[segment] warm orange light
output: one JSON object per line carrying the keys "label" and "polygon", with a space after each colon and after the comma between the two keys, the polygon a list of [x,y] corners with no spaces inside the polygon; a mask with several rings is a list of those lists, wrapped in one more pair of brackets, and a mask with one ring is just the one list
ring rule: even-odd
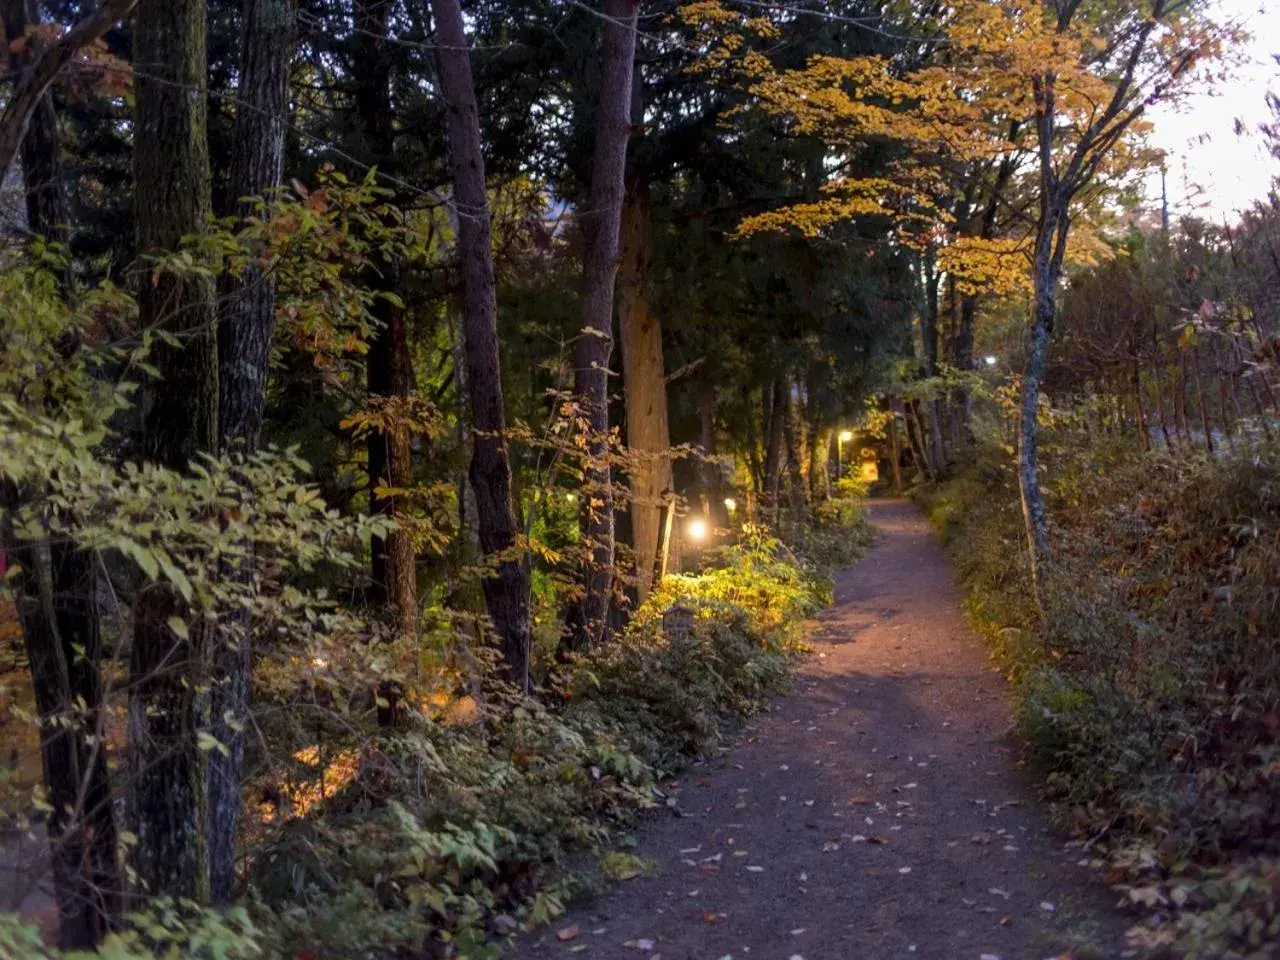
{"label": "warm orange light", "polygon": [[707,536],[708,531],[707,524],[701,520],[695,520],[688,526],[688,532],[691,540],[698,541],[704,540]]}

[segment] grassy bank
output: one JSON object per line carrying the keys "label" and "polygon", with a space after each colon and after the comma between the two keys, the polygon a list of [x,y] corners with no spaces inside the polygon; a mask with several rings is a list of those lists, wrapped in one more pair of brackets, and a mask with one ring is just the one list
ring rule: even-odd
{"label": "grassy bank", "polygon": [[1019,727],[1060,820],[1088,840],[1091,853],[1141,918],[1132,942],[1156,955],[1183,958],[1269,958],[1280,956],[1280,583],[1280,446],[1269,444],[1214,458],[1181,451],[1136,455],[1095,441],[1090,448],[1056,447],[1045,483],[1051,510],[1055,561],[1044,595],[1045,617],[1040,620],[1031,597],[1022,520],[1009,450],[988,445],[949,483],[918,493],[948,545],[964,589],[967,609],[1016,689]]}

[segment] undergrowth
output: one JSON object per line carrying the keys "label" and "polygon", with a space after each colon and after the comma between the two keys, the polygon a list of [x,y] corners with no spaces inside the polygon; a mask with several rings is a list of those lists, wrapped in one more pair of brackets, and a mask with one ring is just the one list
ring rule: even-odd
{"label": "undergrowth", "polygon": [[[827,508],[802,542],[789,547],[763,527],[747,524],[737,544],[719,552],[702,575],[668,577],[612,642],[562,664],[536,700],[500,692],[485,680],[485,694],[462,719],[445,711],[406,710],[395,728],[347,747],[327,730],[327,759],[299,750],[301,774],[312,768],[314,801],[303,814],[281,810],[278,825],[249,851],[247,909],[227,921],[186,904],[170,908],[162,946],[181,940],[179,955],[198,957],[498,957],[500,942],[522,928],[534,928],[562,914],[568,898],[597,888],[605,878],[626,879],[645,868],[630,851],[628,832],[640,812],[666,803],[662,783],[692,760],[713,750],[732,719],[749,715],[786,686],[804,645],[803,622],[831,600],[830,570],[851,559],[870,538],[858,504],[850,500]],[[128,960],[146,954],[146,930],[165,930],[150,918],[137,918],[141,931],[112,939],[106,955]],[[30,929],[0,922],[0,949],[20,958],[43,956]],[[688,637],[673,643],[662,632],[662,613],[677,602],[694,610]],[[325,788],[324,777],[339,780],[341,789]]]}
{"label": "undergrowth", "polygon": [[1184,958],[1280,958],[1280,580],[1280,445],[1268,443],[1214,459],[1179,450],[1138,455],[1094,441],[1091,445],[1058,442],[1045,483],[1052,516],[1054,560],[1044,591],[1045,618],[1039,619],[1031,594],[1022,519],[1009,449],[987,445],[950,483],[919,492],[947,543],[963,584],[969,614],[990,640],[996,658],[1016,687],[1019,725],[1061,819],[1077,831],[1143,920],[1130,934],[1134,946],[1156,956]]}

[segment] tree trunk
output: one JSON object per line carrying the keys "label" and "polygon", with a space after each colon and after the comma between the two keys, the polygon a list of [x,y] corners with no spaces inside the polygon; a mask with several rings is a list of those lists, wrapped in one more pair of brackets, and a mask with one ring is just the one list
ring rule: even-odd
{"label": "tree trunk", "polygon": [[[287,88],[289,63],[294,39],[296,0],[243,0],[244,33],[230,187],[230,205],[242,219],[258,213],[250,199],[268,196],[281,185],[288,118]],[[263,420],[275,310],[275,279],[250,265],[243,275],[226,282],[218,330],[220,396],[219,429],[223,449],[237,447],[249,453],[257,449]]]}
{"label": "tree trunk", "polygon": [[809,507],[807,480],[804,471],[804,460],[802,426],[803,421],[797,414],[793,385],[788,381],[784,410],[783,429],[785,446],[789,469],[790,507],[797,520],[806,515]]}
{"label": "tree trunk", "polygon": [[765,457],[762,490],[762,502],[771,522],[776,523],[781,477],[785,453],[784,438],[785,405],[787,401],[786,380],[778,377],[771,385],[766,395],[768,399],[765,421]]}
{"label": "tree trunk", "polygon": [[812,423],[810,432],[814,439],[810,449],[809,475],[811,495],[814,502],[821,503],[827,501],[831,497],[830,468],[832,429]]}
{"label": "tree trunk", "polygon": [[707,505],[706,515],[715,527],[727,526],[730,519],[724,501],[721,469],[717,459],[718,451],[716,428],[716,391],[711,381],[704,381],[699,389],[699,406],[700,440],[703,456],[699,466],[701,486]]}
{"label": "tree trunk", "polygon": [[[392,73],[387,41],[393,3],[383,0],[358,0],[355,9],[355,20],[359,35],[360,64],[355,101],[374,162],[383,170],[394,169],[395,128],[391,89]],[[393,403],[412,394],[413,380],[404,308],[398,302],[401,283],[401,265],[392,254],[377,253],[368,280],[383,295],[376,300],[373,311],[378,327],[366,357],[367,387],[370,403]],[[408,531],[399,527],[372,542],[370,603],[375,607],[392,606],[397,631],[403,635],[415,631],[418,612],[416,558]],[[370,512],[396,518],[400,506],[395,496],[384,496],[379,489],[405,490],[413,484],[412,437],[406,424],[394,424],[386,429],[370,430],[367,441]]]}
{"label": "tree trunk", "polygon": [[[41,754],[51,811],[46,826],[51,848],[54,891],[59,913],[58,945],[68,949],[94,948],[119,913],[120,878],[116,854],[116,828],[102,738],[105,722],[102,704],[100,628],[96,605],[97,557],[65,542],[19,541],[9,523],[0,518],[0,541],[19,571],[11,586],[24,636],[41,729]],[[61,141],[51,95],[45,92],[35,110],[21,151],[29,230],[63,245],[70,239],[70,214],[61,153]],[[24,0],[7,0],[3,15],[14,72],[29,68],[34,53],[17,43],[31,25]],[[0,491],[0,508],[10,514],[20,506],[20,492],[6,485]],[[70,296],[69,273],[63,273],[64,294]]]}
{"label": "tree trunk", "polygon": [[614,578],[614,513],[609,436],[609,365],[612,352],[614,298],[625,187],[626,156],[630,134],[638,0],[605,0],[602,26],[600,91],[596,114],[596,129],[589,206],[580,216],[584,239],[582,303],[582,331],[574,347],[574,394],[588,435],[581,506],[581,529],[589,554],[583,573],[583,593],[575,623],[574,645],[584,650],[605,640]]}
{"label": "tree trunk", "polygon": [[897,429],[897,417],[895,413],[888,421],[887,428],[890,445],[891,467],[891,473],[895,492],[903,489],[901,470],[901,453]]}
{"label": "tree trunk", "polygon": [[0,486],[0,540],[14,570],[9,583],[25,642],[41,733],[41,758],[50,811],[45,824],[51,852],[54,893],[59,915],[58,945],[66,949],[93,949],[119,913],[120,878],[116,860],[116,832],[105,759],[100,738],[104,727],[100,673],[101,647],[97,611],[93,609],[90,571],[95,558],[68,545],[50,546],[48,565],[40,542],[17,539],[10,520],[19,503],[19,492],[7,483]]}
{"label": "tree trunk", "polygon": [[170,584],[163,582],[147,585],[137,598],[134,611],[129,719],[130,765],[130,814],[138,840],[134,850],[134,866],[149,895],[181,897],[203,904],[209,901],[208,844],[206,829],[206,774],[203,755],[196,745],[203,626],[191,625],[189,640],[180,636],[169,625],[178,619],[189,623],[189,611]]}
{"label": "tree trunk", "polygon": [[494,572],[484,580],[486,604],[501,644],[506,679],[522,690],[529,690],[529,575],[515,554],[518,532],[512,498],[512,479],[507,450],[505,417],[497,333],[497,305],[483,155],[476,99],[460,0],[428,0],[436,23],[439,82],[447,113],[450,161],[458,219],[458,237],[463,289],[463,332],[467,382],[471,400],[474,443],[469,475],[476,497],[481,547],[486,557],[495,560]]}
{"label": "tree trunk", "polygon": [[[168,619],[185,613],[167,585],[157,583],[138,597],[131,669],[130,723],[132,811],[139,840],[134,852],[138,877],[150,892],[206,902],[209,894],[206,854],[204,764],[195,739],[201,722],[194,693],[203,685],[204,629],[193,625],[189,641],[171,630]],[[206,12],[204,0],[140,0],[135,31],[135,62],[149,65],[147,74],[136,77],[134,169],[137,246],[142,257],[179,249],[182,239],[205,230],[211,217],[211,183],[206,134]],[[185,276],[159,272],[139,286],[140,327],[165,327],[179,337],[178,347],[160,346],[153,361],[162,373],[144,417],[143,449],[153,460],[183,471],[196,454],[217,449],[218,397],[214,288],[210,278],[189,271]]]}
{"label": "tree trunk", "polygon": [[[281,185],[288,118],[287,85],[296,14],[294,0],[244,0],[243,12],[245,23],[228,206],[244,219],[258,212],[249,199],[269,196]],[[212,655],[213,684],[210,695],[211,735],[228,749],[226,754],[215,750],[208,754],[209,873],[211,902],[221,905],[231,902],[235,878],[235,844],[238,832],[246,725],[249,717],[252,625],[247,615],[236,616],[235,630],[219,630]],[[250,265],[241,276],[224,279],[218,329],[220,448],[250,454],[258,449],[266,398],[276,300],[275,278]],[[247,577],[248,571],[228,570],[225,575]]]}
{"label": "tree trunk", "polygon": [[1047,515],[1039,480],[1038,415],[1039,401],[1056,309],[1056,299],[1060,275],[1060,259],[1055,257],[1054,240],[1062,214],[1056,210],[1053,197],[1045,197],[1034,263],[1034,280],[1035,292],[1032,322],[1023,377],[1019,424],[1018,470],[1019,488],[1030,555],[1033,587],[1038,604],[1049,550]]}
{"label": "tree trunk", "polygon": [[[931,250],[925,264],[926,305],[922,315],[922,343],[925,377],[931,378],[938,375],[939,343],[939,292],[940,278],[935,266],[934,256]],[[935,478],[941,477],[945,467],[946,457],[942,427],[942,406],[940,397],[936,395],[928,403],[929,432],[927,445],[930,469]]]}
{"label": "tree trunk", "polygon": [[624,221],[618,317],[623,365],[627,431],[631,476],[631,516],[639,598],[642,603],[650,590],[662,525],[664,495],[672,486],[672,469],[667,454],[670,444],[661,321],[651,310],[648,297],[649,222],[651,205],[648,184],[637,174],[629,178]]}

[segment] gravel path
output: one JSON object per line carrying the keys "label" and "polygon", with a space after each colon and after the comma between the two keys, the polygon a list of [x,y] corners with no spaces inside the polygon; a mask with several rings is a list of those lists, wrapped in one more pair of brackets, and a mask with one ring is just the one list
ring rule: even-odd
{"label": "gravel path", "polygon": [[1108,894],[1051,827],[1016,761],[1004,682],[991,668],[979,639],[966,626],[945,560],[924,516],[908,502],[884,500],[870,505],[879,538],[869,555],[839,578],[835,606],[816,624],[813,653],[790,696],[741,731],[740,738],[715,760],[689,770],[674,789],[682,816],[661,815],[641,830],[638,852],[654,869],[520,942],[515,956],[527,959],[580,957],[625,960],[776,960],[968,960],[1121,957],[1124,923]]}

